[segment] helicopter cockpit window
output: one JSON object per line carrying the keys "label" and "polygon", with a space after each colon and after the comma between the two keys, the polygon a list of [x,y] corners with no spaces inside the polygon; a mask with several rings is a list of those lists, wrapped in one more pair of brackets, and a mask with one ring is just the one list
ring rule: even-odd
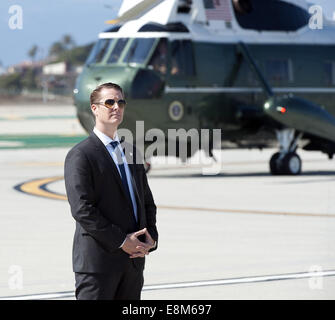
{"label": "helicopter cockpit window", "polygon": [[152,47],[155,40],[154,38],[138,38],[134,39],[126,56],[124,60],[124,62],[131,63],[137,63],[141,64],[144,63]]}
{"label": "helicopter cockpit window", "polygon": [[101,62],[105,55],[109,45],[110,39],[99,39],[94,46],[86,62],[86,65],[88,65]]}
{"label": "helicopter cockpit window", "polygon": [[120,39],[116,39],[116,43],[110,54],[109,59],[108,57],[107,63],[116,63],[120,57],[120,56],[126,45],[128,41],[128,38],[118,38]]}
{"label": "helicopter cockpit window", "polygon": [[190,76],[195,75],[194,59],[193,52],[192,42],[189,40],[174,40],[171,45],[171,69],[170,71],[171,75],[181,75],[185,76],[186,75]]}
{"label": "helicopter cockpit window", "polygon": [[233,7],[236,18],[240,26],[245,29],[251,29],[261,31],[295,31],[307,25],[309,21],[310,15],[306,10],[291,3],[280,0],[259,0],[255,1],[249,0],[233,0]]}
{"label": "helicopter cockpit window", "polygon": [[158,44],[149,62],[148,67],[150,69],[152,69],[162,74],[166,74],[167,68],[167,39],[161,39]]}

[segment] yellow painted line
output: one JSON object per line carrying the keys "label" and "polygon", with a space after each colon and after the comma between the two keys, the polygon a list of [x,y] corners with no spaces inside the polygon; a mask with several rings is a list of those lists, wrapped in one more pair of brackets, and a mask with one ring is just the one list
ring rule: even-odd
{"label": "yellow painted line", "polygon": [[20,141],[9,141],[4,140],[0,141],[0,147],[23,147],[24,145],[24,143]]}
{"label": "yellow painted line", "polygon": [[62,175],[59,177],[52,177],[41,179],[32,180],[22,184],[17,187],[18,190],[28,194],[47,198],[61,200],[67,200],[67,196],[55,193],[46,189],[45,188],[46,185],[63,179]]}
{"label": "yellow painted line", "polygon": [[1,118],[3,118],[7,120],[24,120],[25,118],[21,116],[13,115],[6,115]]}
{"label": "yellow painted line", "polygon": [[65,134],[58,135],[61,137],[75,137],[79,135],[83,135],[86,133],[84,132],[77,132],[73,131],[73,132]]}
{"label": "yellow painted line", "polygon": [[210,208],[195,207],[173,206],[166,206],[162,205],[164,206],[158,206],[158,208],[163,209],[175,210],[194,211],[198,211],[219,212],[231,213],[252,214],[277,215],[293,216],[310,217],[323,217],[327,218],[329,217],[334,218],[335,214],[328,214],[308,213],[286,212],[267,211],[255,210],[232,209]]}
{"label": "yellow painted line", "polygon": [[[162,209],[171,210],[211,212],[226,213],[249,214],[277,215],[289,216],[304,217],[314,217],[331,218],[335,218],[335,214],[306,213],[292,212],[267,211],[259,210],[232,209],[214,208],[197,207],[179,206],[175,206],[157,205],[157,208]],[[52,177],[34,180],[23,183],[15,187],[18,190],[25,193],[33,195],[47,198],[52,199],[63,200],[67,200],[67,196],[50,191],[46,188],[48,184],[64,179],[63,175],[56,177]]]}
{"label": "yellow painted line", "polygon": [[[199,164],[195,163],[187,164],[164,164],[156,163],[158,164],[153,163],[151,169],[151,173],[157,173],[157,171],[166,170],[166,171],[170,170],[181,169],[193,169],[198,168],[211,167],[213,164]],[[64,166],[64,161],[60,162],[61,161],[57,162],[12,162],[12,164],[20,166]],[[228,165],[255,165],[267,163],[266,161],[255,161],[251,162],[223,162],[215,165],[221,165],[223,170],[225,166]],[[329,159],[323,160],[313,160],[304,160],[304,162],[329,162]],[[224,176],[225,174],[224,170],[222,173]],[[230,173],[227,173],[228,178]],[[0,145],[1,147],[1,140]]]}
{"label": "yellow painted line", "polygon": [[64,166],[64,162],[25,162],[23,163],[15,163],[15,165],[22,166],[39,166],[37,167],[46,166]]}

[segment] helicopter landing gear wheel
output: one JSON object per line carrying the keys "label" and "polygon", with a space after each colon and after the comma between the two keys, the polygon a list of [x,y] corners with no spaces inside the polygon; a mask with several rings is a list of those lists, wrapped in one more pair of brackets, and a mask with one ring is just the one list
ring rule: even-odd
{"label": "helicopter landing gear wheel", "polygon": [[270,162],[270,168],[271,174],[276,175],[298,175],[301,173],[302,163],[301,159],[298,154],[294,152],[290,152],[284,155],[279,152],[277,152],[271,157]]}
{"label": "helicopter landing gear wheel", "polygon": [[271,158],[269,163],[270,169],[271,174],[276,175],[297,175],[301,173],[302,162],[300,158],[296,152],[298,145],[298,140],[302,137],[302,133],[295,134],[295,130],[291,128],[287,128],[280,130],[276,130],[276,134],[280,147],[280,151],[274,154]]}
{"label": "helicopter landing gear wheel", "polygon": [[291,152],[287,154],[286,154],[283,159],[283,168],[284,174],[293,175],[297,175],[301,173],[301,171],[302,163],[300,157],[295,152]]}
{"label": "helicopter landing gear wheel", "polygon": [[274,154],[273,155],[271,158],[269,163],[270,167],[270,171],[272,175],[279,175],[280,173],[280,161],[278,160],[280,156],[280,153],[278,152]]}

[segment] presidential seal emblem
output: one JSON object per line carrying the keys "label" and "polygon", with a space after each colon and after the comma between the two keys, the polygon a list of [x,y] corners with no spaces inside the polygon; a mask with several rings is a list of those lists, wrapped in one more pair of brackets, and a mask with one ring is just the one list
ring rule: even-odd
{"label": "presidential seal emblem", "polygon": [[183,116],[184,112],[184,108],[182,103],[178,101],[174,101],[169,105],[169,109],[168,110],[170,118],[175,121],[179,121]]}

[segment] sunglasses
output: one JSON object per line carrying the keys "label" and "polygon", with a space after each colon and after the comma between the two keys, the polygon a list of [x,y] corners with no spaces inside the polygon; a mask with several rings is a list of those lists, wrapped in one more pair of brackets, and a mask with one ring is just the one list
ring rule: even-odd
{"label": "sunglasses", "polygon": [[113,99],[108,99],[103,102],[98,102],[94,104],[101,104],[108,108],[113,108],[114,104],[117,103],[120,108],[124,108],[126,105],[126,101],[122,99],[121,99],[117,101]]}

